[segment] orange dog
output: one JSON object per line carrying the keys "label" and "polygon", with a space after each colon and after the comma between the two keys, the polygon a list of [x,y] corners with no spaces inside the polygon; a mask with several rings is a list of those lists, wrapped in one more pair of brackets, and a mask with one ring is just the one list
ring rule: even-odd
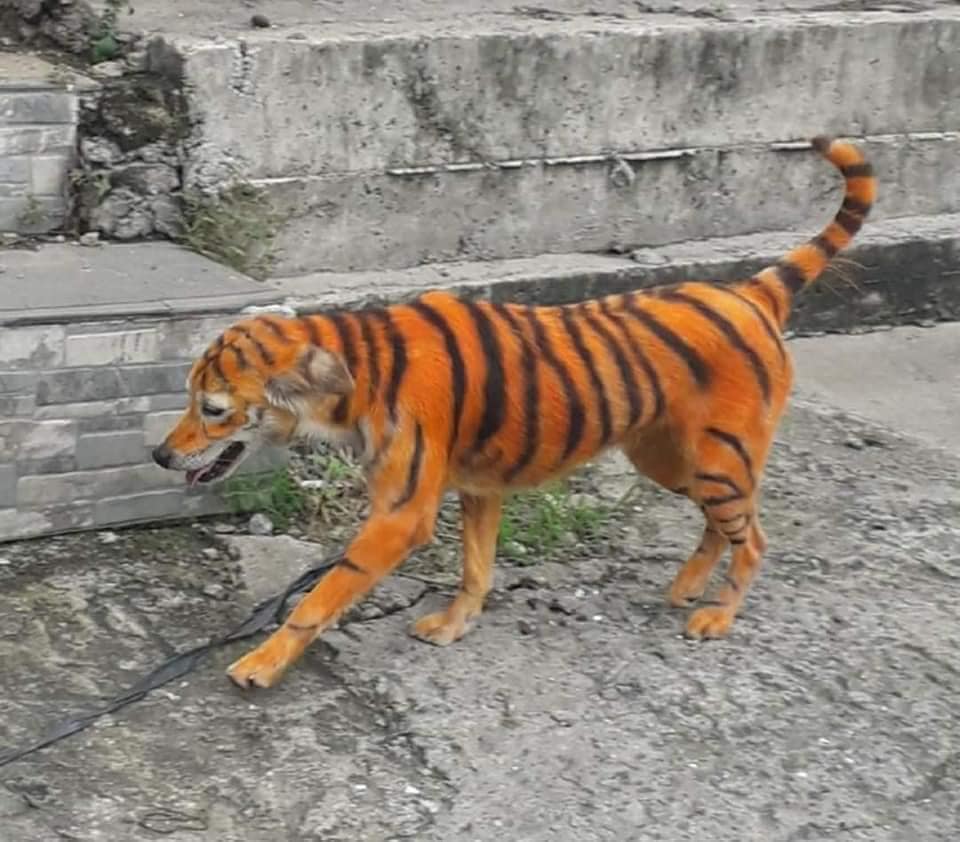
{"label": "orange dog", "polygon": [[857,146],[817,137],[812,146],[840,170],[847,184],[842,206],[825,230],[752,278],[730,285],[692,282],[562,306],[540,307],[465,301],[439,291],[407,305],[293,318],[260,315],[227,329],[194,365],[189,378],[190,405],[153,457],[163,467],[185,472],[191,485],[226,478],[260,442],[286,443],[303,436],[354,441],[364,456],[372,499],[370,515],[340,561],[295,608],[280,630],[228,669],[238,685],[270,687],[318,635],[431,536],[441,498],[447,487],[459,490],[463,516],[463,575],[460,589],[446,610],[421,618],[412,629],[417,637],[444,646],[460,638],[478,617],[490,587],[503,494],[563,475],[609,446],[618,445],[641,473],[696,502],[706,518],[702,539],[673,582],[668,599],[677,607],[699,600],[717,563],[729,545],[733,556],[717,601],[692,612],[686,630],[697,639],[726,635],[757,571],[766,542],[758,517],[758,488],[771,442],[792,384],[792,367],[781,336],[794,296],[818,277],[835,254],[850,243],[876,199],[876,178]]}

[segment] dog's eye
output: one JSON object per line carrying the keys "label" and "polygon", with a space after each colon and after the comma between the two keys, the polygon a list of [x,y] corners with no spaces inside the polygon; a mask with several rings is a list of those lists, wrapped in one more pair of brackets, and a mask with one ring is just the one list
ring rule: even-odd
{"label": "dog's eye", "polygon": [[227,410],[225,408],[203,403],[202,410],[203,416],[213,419],[219,418],[226,414]]}

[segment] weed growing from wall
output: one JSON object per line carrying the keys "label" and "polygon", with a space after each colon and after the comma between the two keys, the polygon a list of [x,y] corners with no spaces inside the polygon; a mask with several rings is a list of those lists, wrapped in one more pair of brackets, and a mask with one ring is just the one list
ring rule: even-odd
{"label": "weed growing from wall", "polygon": [[272,246],[280,221],[264,192],[252,185],[240,183],[214,196],[189,191],[183,196],[184,216],[183,242],[196,251],[259,279],[263,279],[268,274],[272,260]]}
{"label": "weed growing from wall", "polygon": [[118,58],[121,53],[121,47],[118,35],[118,21],[120,13],[129,7],[129,0],[106,0],[105,6],[99,20],[99,25],[91,43],[91,59],[94,64]]}

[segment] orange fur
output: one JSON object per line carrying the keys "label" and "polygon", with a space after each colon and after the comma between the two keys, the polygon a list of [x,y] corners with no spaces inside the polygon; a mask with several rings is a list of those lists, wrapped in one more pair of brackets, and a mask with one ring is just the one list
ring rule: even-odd
{"label": "orange fur", "polygon": [[687,283],[552,308],[462,300],[436,291],[412,303],[383,309],[287,318],[263,315],[230,327],[194,365],[190,378],[191,405],[154,456],[163,466],[187,471],[192,482],[225,476],[262,438],[282,443],[306,434],[352,439],[364,450],[371,491],[371,513],[337,566],[297,606],[284,625],[265,642],[231,666],[229,676],[241,686],[270,686],[320,633],[431,536],[441,496],[448,487],[460,490],[463,516],[464,574],[461,589],[447,610],[421,619],[412,629],[418,637],[444,646],[462,636],[479,614],[490,585],[503,494],[566,474],[609,446],[620,446],[640,472],[699,504],[706,518],[702,541],[678,573],[668,596],[673,605],[686,605],[701,598],[716,565],[729,546],[733,556],[717,601],[693,612],[687,632],[698,638],[726,635],[758,569],[766,542],[757,514],[759,484],[773,434],[785,406],[792,379],[791,363],[780,334],[795,294],[815,280],[836,253],[849,244],[875,200],[876,182],[859,149],[848,143],[819,138],[812,145],[845,174],[844,205],[823,232],[750,279],[730,285]]}

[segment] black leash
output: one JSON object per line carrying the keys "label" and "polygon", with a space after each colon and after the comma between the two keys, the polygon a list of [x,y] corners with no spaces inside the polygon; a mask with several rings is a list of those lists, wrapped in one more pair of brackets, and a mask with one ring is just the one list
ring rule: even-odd
{"label": "black leash", "polygon": [[307,591],[342,558],[342,552],[338,552],[303,573],[281,593],[259,603],[245,621],[224,636],[212,638],[206,643],[172,657],[127,690],[101,707],[85,715],[65,720],[53,728],[43,737],[27,747],[0,752],[0,768],[85,729],[101,717],[142,699],[150,692],[194,670],[207,654],[230,643],[249,638],[263,630],[273,622],[280,623],[288,601],[292,596]]}

